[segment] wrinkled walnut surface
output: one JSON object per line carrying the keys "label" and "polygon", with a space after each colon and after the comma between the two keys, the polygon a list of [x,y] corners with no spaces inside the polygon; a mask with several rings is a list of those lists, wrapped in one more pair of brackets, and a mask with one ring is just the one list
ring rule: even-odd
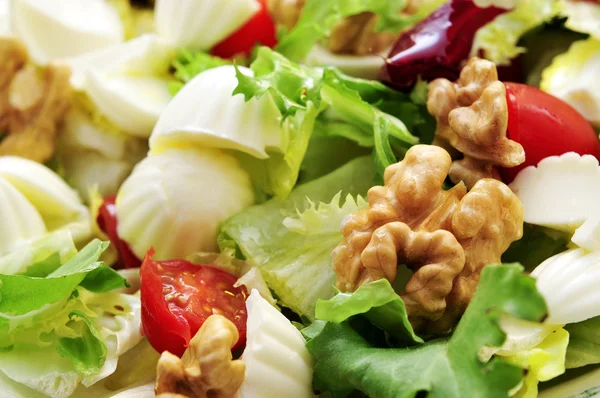
{"label": "wrinkled walnut surface", "polygon": [[452,160],[445,150],[438,146],[418,145],[407,151],[404,160],[385,169],[384,186],[372,187],[368,194],[369,207],[347,217],[342,226],[343,240],[332,253],[333,266],[337,276],[337,287],[342,291],[355,291],[360,285],[384,278],[394,282],[399,264],[406,264],[414,273],[401,294],[406,305],[410,320],[416,328],[438,331],[447,331],[464,311],[477,285],[480,272],[486,264],[500,263],[500,257],[510,244],[522,236],[523,209],[519,200],[504,183],[491,179],[480,180],[468,194],[462,183],[447,191],[441,187],[452,166]]}
{"label": "wrinkled walnut surface", "polygon": [[442,78],[430,82],[427,106],[429,113],[435,117],[437,122],[436,142],[444,146],[448,144],[464,154],[464,159],[455,161],[449,173],[451,180],[456,183],[462,181],[471,189],[480,178],[500,178],[496,167],[513,167],[525,162],[525,154],[521,145],[507,138],[508,108],[506,97],[506,89],[503,83],[499,81],[496,67],[492,62],[472,57],[462,70],[458,81],[454,83]]}
{"label": "wrinkled walnut surface", "polygon": [[168,352],[163,352],[157,366],[157,378],[155,390],[157,396],[163,398],[185,397],[190,398],[230,398],[235,396],[245,378],[245,364],[240,360],[232,360],[231,348],[235,345],[239,337],[237,329],[227,318],[219,315],[211,315],[205,322],[190,343],[181,359]]}
{"label": "wrinkled walnut surface", "polygon": [[[391,46],[396,38],[396,34],[389,32],[376,32],[375,27],[379,18],[373,13],[366,12],[345,18],[334,26],[327,43],[327,48],[333,53],[361,56],[377,54],[385,50]],[[299,19],[306,0],[268,0],[268,8],[272,16],[276,23],[284,26],[289,30],[295,26]]]}
{"label": "wrinkled walnut surface", "polygon": [[0,155],[14,155],[41,162],[49,160],[54,151],[54,143],[58,125],[68,109],[71,91],[69,83],[70,72],[68,68],[60,66],[49,66],[40,71],[33,66],[27,64],[28,55],[26,49],[17,39],[0,37],[0,131],[4,136],[0,142]]}

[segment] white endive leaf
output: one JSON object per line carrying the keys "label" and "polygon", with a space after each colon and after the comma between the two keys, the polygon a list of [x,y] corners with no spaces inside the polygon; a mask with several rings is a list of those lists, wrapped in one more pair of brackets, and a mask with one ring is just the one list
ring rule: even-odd
{"label": "white endive leaf", "polygon": [[580,155],[571,152],[560,156],[555,156],[544,159],[536,167],[530,166],[519,173],[514,181],[510,186],[524,205],[524,222],[539,225],[571,233],[576,233],[576,243],[591,250],[595,250],[597,237],[593,235],[598,232],[597,226],[600,215],[600,168],[597,159],[590,155]]}
{"label": "white endive leaf", "polygon": [[311,355],[305,347],[305,341],[300,333],[283,314],[278,311],[261,296],[258,291],[253,289],[246,303],[248,314],[246,347],[241,358],[246,365],[246,376],[239,392],[240,398],[278,398],[282,397],[293,398],[304,398],[313,397],[312,380],[313,368]]}
{"label": "white endive leaf", "polygon": [[534,270],[531,275],[537,279],[537,288],[546,300],[549,311],[549,316],[546,323],[553,324],[563,324],[580,322],[600,315],[600,292],[597,287],[600,280],[600,252],[589,252],[583,249],[573,249],[549,258]]}
{"label": "white endive leaf", "polygon": [[60,147],[66,146],[70,148],[88,150],[96,152],[100,154],[107,159],[120,160],[124,157],[126,148],[127,136],[94,123],[91,116],[82,109],[74,107],[66,115],[63,122],[60,136],[58,138]]}
{"label": "white endive leaf", "polygon": [[86,239],[91,233],[91,227],[89,221],[89,211],[82,203],[77,193],[71,188],[56,174],[48,168],[38,163],[19,157],[5,156],[0,158],[0,177],[7,181],[22,194],[37,210],[42,217],[48,230],[52,230],[64,227],[71,229],[74,239],[78,241]]}
{"label": "white endive leaf", "polygon": [[216,240],[220,224],[227,218],[252,204],[254,199],[252,186],[248,175],[233,156],[217,150],[171,149],[157,155],[149,156],[137,165],[131,175],[120,188],[117,198],[116,207],[119,221],[118,232],[120,237],[131,245],[133,252],[142,259],[152,246],[156,251],[156,259],[181,259],[200,251],[208,252],[217,250]]}
{"label": "white endive leaf", "polygon": [[73,70],[71,82],[75,88],[85,93],[100,112],[116,127],[129,134],[141,137],[149,137],[156,122],[171,98],[168,88],[168,74],[171,61],[175,55],[175,51],[156,35],[144,35],[127,42],[70,60],[69,64]]}
{"label": "white endive leaf", "polygon": [[95,186],[100,195],[104,196],[116,194],[120,186],[130,173],[133,167],[133,165],[124,160],[116,160],[108,159],[98,153],[89,151],[78,151],[64,157],[63,164],[72,186],[80,192],[84,198],[89,199],[88,196],[89,189]]}
{"label": "white endive leaf", "polygon": [[36,237],[38,237],[46,233],[46,228],[42,218],[39,213],[31,203],[15,188],[11,184],[0,177],[0,220],[2,220],[0,224],[0,254],[8,252],[14,249],[24,242]]}
{"label": "white endive leaf", "polygon": [[45,64],[53,60],[73,56],[116,44],[124,40],[124,30],[123,25],[116,10],[106,0],[12,0],[11,17],[12,29],[26,45],[33,60],[39,64]]}
{"label": "white endive leaf", "polygon": [[242,26],[261,8],[258,0],[180,0],[176,1],[170,0],[157,0],[155,10],[155,21],[158,34],[163,37],[172,45],[176,47],[183,47],[195,50],[208,50]]}
{"label": "white endive leaf", "polygon": [[309,53],[304,63],[313,66],[331,66],[339,68],[343,72],[351,76],[368,79],[378,80],[379,76],[382,67],[385,63],[385,58],[388,54],[390,50],[385,50],[380,54],[374,55],[360,56],[341,54],[333,54],[324,47],[320,45],[316,45]]}
{"label": "white endive leaf", "polygon": [[[561,99],[571,105],[593,125],[600,128],[600,87],[599,82],[596,78],[600,65],[600,38],[588,38],[590,39],[577,41],[572,44],[566,53],[560,54],[553,59],[552,64],[543,71],[540,86],[543,90]],[[597,24],[600,31],[600,24],[598,19],[593,19],[592,23]],[[592,5],[596,7],[600,13],[600,5]],[[581,2],[582,5],[587,3]]]}
{"label": "white endive leaf", "polygon": [[[238,150],[262,159],[269,157],[265,150],[273,150],[284,153],[287,146],[286,134],[280,122],[280,113],[271,97],[268,95],[246,102],[243,95],[231,95],[238,84],[234,66],[227,65],[202,72],[182,88],[164,111],[155,127],[150,140],[151,151],[157,152],[170,147],[212,147]],[[251,75],[252,71],[247,68],[239,67],[243,73]]]}

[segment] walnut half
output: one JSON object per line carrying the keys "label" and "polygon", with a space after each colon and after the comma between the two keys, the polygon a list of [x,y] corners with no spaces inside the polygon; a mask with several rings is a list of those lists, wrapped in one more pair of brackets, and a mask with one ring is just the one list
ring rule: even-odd
{"label": "walnut half", "polygon": [[157,378],[155,390],[157,396],[162,398],[177,397],[200,398],[231,398],[235,396],[245,378],[245,364],[240,360],[232,360],[231,348],[235,345],[239,337],[237,329],[233,323],[223,316],[217,315],[211,315],[204,323],[191,342],[181,359],[168,352],[163,352],[157,366]]}
{"label": "walnut half", "polygon": [[448,144],[464,154],[464,159],[455,161],[450,172],[450,179],[456,183],[462,181],[471,189],[480,178],[500,178],[496,167],[513,167],[525,162],[525,154],[521,145],[507,138],[508,108],[506,97],[506,89],[503,83],[499,81],[496,67],[492,62],[472,57],[463,69],[457,82],[453,83],[446,79],[436,79],[430,83],[427,105],[429,113],[435,117],[437,122],[436,143],[444,146]]}
{"label": "walnut half", "polygon": [[451,157],[442,147],[418,145],[408,150],[404,160],[386,169],[384,186],[371,188],[368,194],[369,207],[347,217],[342,227],[343,240],[332,253],[332,260],[337,279],[337,287],[342,291],[355,291],[360,285],[386,277],[392,284],[396,278],[398,265],[403,264],[415,271],[400,294],[405,302],[409,318],[414,327],[432,332],[444,332],[450,329],[466,308],[478,283],[481,270],[488,264],[499,263],[501,256],[511,243],[522,236],[523,208],[515,194],[502,182],[492,179],[479,180],[468,194],[462,183],[447,191],[441,187],[452,166]]}
{"label": "walnut half", "polygon": [[71,89],[69,83],[70,69],[60,66],[48,66],[39,71],[35,66],[27,64],[27,53],[24,47],[16,38],[0,38],[0,124],[0,132],[6,136],[0,140],[0,155],[14,155],[41,162],[49,160],[54,151],[54,143],[58,125],[65,115],[70,103]]}

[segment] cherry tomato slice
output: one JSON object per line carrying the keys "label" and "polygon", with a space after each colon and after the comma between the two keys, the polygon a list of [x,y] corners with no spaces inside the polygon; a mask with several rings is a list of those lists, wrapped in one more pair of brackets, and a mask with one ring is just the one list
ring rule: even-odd
{"label": "cherry tomato slice", "polygon": [[213,55],[223,58],[231,58],[237,55],[243,54],[248,56],[256,44],[273,47],[277,44],[276,31],[275,25],[267,9],[266,0],[259,0],[261,8],[245,25],[218,44],[211,51]]}
{"label": "cherry tomato slice", "polygon": [[119,238],[117,230],[118,222],[116,213],[115,196],[106,196],[98,211],[97,222],[101,230],[108,236],[111,243],[117,250],[119,254],[119,259],[117,267],[132,268],[140,267],[141,261],[131,250],[128,244]]}
{"label": "cherry tomato slice", "polygon": [[589,154],[600,159],[600,149],[598,137],[589,122],[571,106],[559,99],[534,87],[522,84],[512,83],[505,83],[507,92],[508,111],[509,115],[507,137],[523,145],[526,155],[525,163],[516,167],[501,170],[505,183],[510,183],[520,171],[527,166],[536,165],[544,158],[563,154],[569,152],[575,152],[582,155]]}
{"label": "cherry tomato slice", "polygon": [[239,340],[232,350],[243,347],[246,339],[246,326],[247,316],[245,301],[248,295],[245,286],[237,288],[233,286],[238,278],[226,272],[208,265],[196,265],[183,260],[156,261],[152,259],[153,250],[149,250],[140,270],[141,280],[142,327],[145,335],[152,346],[159,352],[168,351],[179,356],[183,355],[191,340],[208,317],[214,314],[222,315],[232,321],[239,331]]}

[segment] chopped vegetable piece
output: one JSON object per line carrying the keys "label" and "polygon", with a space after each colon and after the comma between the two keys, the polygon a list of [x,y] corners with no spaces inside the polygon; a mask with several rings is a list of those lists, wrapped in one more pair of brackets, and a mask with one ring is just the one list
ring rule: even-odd
{"label": "chopped vegetable piece", "polygon": [[249,56],[256,45],[261,45],[269,47],[274,47],[277,43],[275,25],[267,9],[267,0],[259,0],[260,6],[260,10],[244,25],[228,37],[219,43],[211,50],[212,54],[224,58],[230,58],[239,55],[244,55]]}
{"label": "chopped vegetable piece", "polygon": [[245,286],[234,287],[237,277],[209,265],[196,265],[183,260],[156,261],[152,259],[154,252],[150,250],[141,267],[142,326],[145,335],[153,347],[159,352],[168,351],[180,357],[189,345],[191,340],[209,316],[216,314],[222,315],[232,321],[239,331],[239,339],[232,350],[242,347],[245,343],[247,315],[245,301],[248,295]]}
{"label": "chopped vegetable piece", "polygon": [[511,182],[520,170],[528,166],[535,166],[544,158],[569,152],[575,152],[582,155],[587,154],[600,158],[600,146],[597,135],[591,126],[582,115],[565,102],[534,87],[513,83],[505,83],[509,114],[507,137],[522,145],[525,150],[526,158],[525,162],[519,166],[502,169],[503,179],[507,182]]}
{"label": "chopped vegetable piece", "polygon": [[426,19],[402,34],[390,53],[383,69],[383,80],[399,89],[405,89],[414,85],[417,81],[419,76],[423,79],[428,80],[443,77],[454,80],[459,76],[461,63],[468,58],[475,34],[477,30],[507,10],[495,7],[480,8],[474,5],[471,0],[452,0],[437,10]]}

